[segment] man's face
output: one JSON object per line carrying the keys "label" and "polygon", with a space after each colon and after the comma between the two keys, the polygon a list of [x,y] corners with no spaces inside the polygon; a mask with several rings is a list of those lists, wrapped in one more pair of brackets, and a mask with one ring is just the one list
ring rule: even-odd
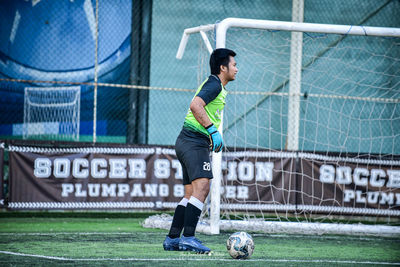
{"label": "man's face", "polygon": [[230,56],[230,60],[228,64],[228,69],[226,66],[222,66],[221,64],[221,74],[223,74],[227,82],[235,80],[236,75],[238,71],[238,69],[236,65],[236,62],[234,57]]}
{"label": "man's face", "polygon": [[226,77],[228,81],[232,81],[235,80],[237,72],[238,72],[237,64],[234,57],[230,56],[230,59],[227,70]]}

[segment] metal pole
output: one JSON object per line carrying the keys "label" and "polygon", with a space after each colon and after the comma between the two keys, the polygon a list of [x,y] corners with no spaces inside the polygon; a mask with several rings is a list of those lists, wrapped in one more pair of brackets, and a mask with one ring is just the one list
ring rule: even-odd
{"label": "metal pole", "polygon": [[96,143],[97,139],[96,131],[97,129],[97,89],[98,77],[98,20],[99,0],[96,0],[96,18],[95,27],[96,31],[95,36],[95,55],[94,76],[94,95],[93,116],[93,143]]}
{"label": "metal pole", "polygon": [[[130,82],[133,85],[137,85],[150,86],[150,68],[151,34],[152,6],[152,1],[141,0],[132,2],[132,23],[131,46],[131,59]],[[129,98],[129,111],[128,122],[127,143],[133,143],[146,144],[148,137],[148,126],[149,94],[149,90],[130,89]]]}
{"label": "metal pole", "polygon": [[[289,101],[287,137],[287,150],[297,151],[299,146],[300,106],[301,80],[302,54],[303,32],[291,32],[291,47],[290,64]],[[293,22],[303,22],[304,18],[304,0],[293,0],[292,14],[292,18]]]}

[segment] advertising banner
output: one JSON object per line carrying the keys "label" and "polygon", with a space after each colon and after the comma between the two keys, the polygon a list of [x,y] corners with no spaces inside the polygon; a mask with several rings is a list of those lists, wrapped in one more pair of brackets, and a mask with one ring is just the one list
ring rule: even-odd
{"label": "advertising banner", "polygon": [[277,205],[283,208],[287,205],[294,204],[296,199],[296,153],[284,152],[256,151],[237,151],[233,152],[227,152],[223,154],[222,171],[223,169],[222,194],[223,204],[221,204],[221,209],[248,210],[252,210],[256,211],[261,210],[276,209]]}
{"label": "advertising banner", "polygon": [[[185,194],[182,182],[182,167],[177,159],[173,148],[156,146],[142,147],[127,147],[47,148],[10,146],[10,195],[9,208],[18,209],[173,209]],[[314,212],[321,213],[388,215],[400,216],[400,161],[365,158],[346,158],[308,153],[260,151],[239,151],[224,152],[222,163],[223,180],[221,184],[221,209],[264,211]]]}
{"label": "advertising banner", "polygon": [[10,176],[11,180],[9,208],[31,208],[68,209],[73,208],[90,209],[109,208],[113,209],[128,208],[148,209],[157,208],[170,208],[169,204],[175,205],[175,202],[183,197],[182,172],[181,167],[173,149],[159,147],[133,148],[65,148],[61,149],[45,148],[31,148],[10,146]]}
{"label": "advertising banner", "polygon": [[395,160],[381,159],[370,155],[367,157],[339,157],[331,155],[321,155],[309,153],[299,153],[300,163],[299,169],[301,174],[301,178],[298,190],[303,194],[298,194],[297,203],[303,205],[309,205],[311,209],[329,211],[335,213],[364,214],[387,215],[400,216],[400,160]]}

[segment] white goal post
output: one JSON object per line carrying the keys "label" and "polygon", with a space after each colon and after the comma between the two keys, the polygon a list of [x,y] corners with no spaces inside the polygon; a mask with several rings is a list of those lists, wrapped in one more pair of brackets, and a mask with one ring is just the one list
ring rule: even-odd
{"label": "white goal post", "polygon": [[[215,30],[215,48],[226,48],[227,31],[232,28],[251,29],[256,29],[274,31],[300,32],[328,34],[368,36],[378,36],[390,38],[396,38],[400,37],[400,28],[373,27],[365,26],[339,25],[292,22],[231,18],[227,18],[217,24],[211,24],[185,29],[176,56],[179,60],[182,58],[190,35],[199,33],[203,41],[208,52],[212,52],[212,47],[209,39],[205,33]],[[222,153],[213,153],[213,159],[212,164],[214,177],[211,188],[211,197],[209,225],[209,229],[204,231],[214,234],[218,234],[221,229],[228,229],[220,219],[220,204],[222,172]],[[287,124],[288,133],[287,140],[287,150],[295,152],[303,152],[298,150],[299,138],[299,133],[298,129],[299,125],[299,106],[288,113]],[[300,88],[291,90],[287,94],[289,101],[289,106],[291,100],[299,101],[300,96],[308,97],[300,92]],[[364,231],[360,228],[355,231],[354,227],[348,227],[338,226],[329,233],[340,233],[339,228],[343,231],[358,232],[357,233]],[[306,224],[308,228],[315,229],[317,233],[324,232],[323,226]],[[292,73],[296,64],[301,67],[301,57],[295,62],[290,64],[290,72]],[[391,228],[384,229],[385,234],[391,231],[399,235],[400,231],[397,227]],[[267,229],[284,227],[285,229],[288,225],[271,226],[269,222],[265,222]],[[301,76],[290,76],[300,80],[294,82],[290,79],[289,83],[300,85]],[[399,99],[389,99],[381,101],[387,101],[396,104],[400,103]],[[262,229],[261,222],[257,221],[256,229]],[[238,222],[237,229],[243,229],[243,223]],[[371,230],[365,225],[364,232],[367,232]],[[374,231],[381,231],[375,225]],[[222,124],[219,129],[222,135]],[[296,227],[302,226],[300,222]],[[229,225],[234,224],[230,220]],[[332,223],[328,228],[333,227]],[[399,164],[396,161],[394,165]]]}
{"label": "white goal post", "polygon": [[24,118],[22,127],[23,129],[23,139],[37,138],[42,139],[70,140],[79,141],[80,117],[80,104],[81,90],[80,86],[73,86],[69,87],[26,87],[24,91]]}

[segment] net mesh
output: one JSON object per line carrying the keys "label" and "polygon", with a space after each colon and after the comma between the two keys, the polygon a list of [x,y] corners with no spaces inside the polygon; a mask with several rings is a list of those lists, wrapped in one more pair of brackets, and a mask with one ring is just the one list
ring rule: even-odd
{"label": "net mesh", "polygon": [[[398,38],[307,33],[303,33],[303,45],[299,121],[299,150],[293,153],[287,151],[288,139],[288,118],[291,32],[259,30],[241,28],[228,30],[226,47],[235,51],[239,70],[236,80],[226,85],[229,93],[224,111],[223,133],[226,146],[222,161],[221,219],[261,221],[312,221],[316,219],[326,222],[341,218],[345,221],[359,220],[378,221],[399,216],[395,213],[376,211],[367,212],[372,208],[390,210],[397,210],[400,202],[396,187],[379,187],[379,193],[374,192],[373,169],[392,168],[400,164],[398,160],[372,162],[371,157],[381,159],[397,153],[400,145],[400,47]],[[325,189],[323,180],[318,176],[305,171],[308,165],[311,170],[322,168],[329,171],[330,183],[339,183],[339,187],[333,191]],[[201,57],[210,57],[203,44]],[[346,160],[349,156],[356,159],[353,166]],[[207,77],[203,67],[199,67],[200,76]],[[209,31],[208,36],[215,44],[214,33]],[[320,159],[308,155],[326,155]],[[363,175],[370,181],[363,180],[363,184],[359,183]],[[282,178],[272,181],[273,174]],[[352,199],[356,200],[353,204],[345,203]],[[209,209],[202,214],[207,217]],[[381,173],[381,177],[386,177],[387,173]],[[364,162],[356,160],[366,158]]]}
{"label": "net mesh", "polygon": [[49,88],[27,87],[25,90],[24,113],[23,134],[24,139],[37,138],[41,139],[48,138],[52,140],[69,140],[79,141],[80,109],[80,87],[65,87]]}

